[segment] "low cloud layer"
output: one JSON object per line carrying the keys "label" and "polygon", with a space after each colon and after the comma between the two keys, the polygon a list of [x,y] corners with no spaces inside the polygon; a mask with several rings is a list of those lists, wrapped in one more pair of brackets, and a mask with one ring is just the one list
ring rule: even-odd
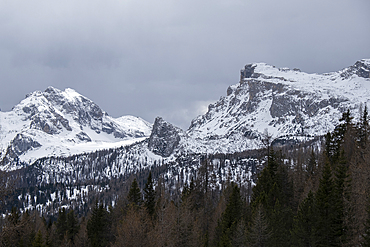
{"label": "low cloud layer", "polygon": [[318,1],[226,0],[183,1],[165,0],[159,3],[147,0],[105,1],[88,0],[78,1],[44,1],[38,0],[30,2],[13,0],[0,2],[0,109],[6,111],[23,99],[25,94],[37,90],[44,90],[50,85],[62,89],[70,87],[93,100],[112,116],[132,115],[139,116],[151,122],[157,115],[183,128],[188,128],[191,120],[206,109],[204,105],[217,100],[226,93],[227,86],[238,82],[240,69],[247,63],[264,62],[280,67],[299,68],[303,71],[320,73],[338,70],[351,65],[357,60],[370,57],[370,2],[366,0],[336,0]]}

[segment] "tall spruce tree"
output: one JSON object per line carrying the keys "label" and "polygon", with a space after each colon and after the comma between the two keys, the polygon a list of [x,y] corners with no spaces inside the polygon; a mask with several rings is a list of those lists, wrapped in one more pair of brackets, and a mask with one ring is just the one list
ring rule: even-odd
{"label": "tall spruce tree", "polygon": [[346,158],[344,152],[345,151],[341,151],[338,162],[337,166],[335,167],[334,178],[334,199],[333,203],[334,211],[333,209],[335,220],[335,227],[336,235],[339,241],[343,244],[347,242],[350,229],[347,223],[348,219],[352,219],[352,209],[350,203],[349,204],[350,198],[351,180],[348,172],[348,168]]}
{"label": "tall spruce tree", "polygon": [[92,214],[87,223],[87,233],[91,246],[96,247],[100,247],[107,246],[109,242],[110,234],[110,228],[111,224],[108,211],[105,209],[102,203],[101,202],[100,206],[97,200],[94,207],[92,210]]}
{"label": "tall spruce tree", "polygon": [[67,224],[67,214],[64,208],[58,210],[58,218],[56,222],[56,229],[58,236],[59,240],[62,241],[65,235],[66,234],[67,234],[68,227]]}
{"label": "tall spruce tree", "polygon": [[340,120],[340,124],[337,125],[332,133],[328,132],[325,137],[326,141],[325,146],[325,153],[331,165],[333,165],[338,162],[341,150],[341,146],[343,142],[345,134],[352,125],[352,121],[353,117],[348,109],[347,111],[343,113],[341,118]]}
{"label": "tall spruce tree", "polygon": [[262,171],[258,178],[256,186],[253,187],[252,201],[252,205],[256,207],[257,206],[261,203],[265,206],[267,206],[267,196],[274,183],[276,182],[277,164],[274,150],[271,148],[268,156],[268,160],[267,165]]}
{"label": "tall spruce tree", "polygon": [[148,177],[144,190],[144,205],[147,211],[150,216],[153,216],[155,212],[156,200],[156,193],[154,187],[154,183],[153,181],[151,172],[150,171]]}
{"label": "tall spruce tree", "polygon": [[266,213],[266,216],[271,234],[269,241],[269,246],[286,246],[290,240],[290,231],[293,220],[292,206],[293,198],[293,189],[292,184],[289,180],[288,176],[287,167],[283,165],[281,156],[270,147],[270,152],[267,165],[263,170],[257,181],[257,185],[253,188],[252,201],[252,206],[255,211],[259,204],[261,204]]}
{"label": "tall spruce tree", "polygon": [[74,243],[75,237],[79,230],[79,228],[78,221],[76,217],[73,209],[69,211],[67,215],[67,237],[68,241],[70,241],[73,245]]}
{"label": "tall spruce tree", "polygon": [[233,237],[236,232],[237,227],[239,222],[243,219],[243,212],[245,211],[243,206],[244,204],[240,194],[240,190],[238,186],[232,183],[232,192],[229,199],[225,210],[219,222],[217,231],[219,234],[219,238],[217,246],[233,246]]}
{"label": "tall spruce tree", "polygon": [[319,187],[316,193],[315,199],[316,199],[315,207],[317,214],[317,218],[315,230],[315,235],[314,235],[317,246],[339,246],[339,243],[336,232],[336,214],[334,204],[335,204],[334,185],[331,168],[329,163],[327,162],[324,167],[322,178],[320,180]]}
{"label": "tall spruce tree", "polygon": [[249,230],[248,238],[249,246],[256,247],[262,247],[267,246],[267,245],[271,236],[271,232],[270,232],[268,223],[264,212],[261,204],[259,204],[256,209],[252,217],[252,221]]}
{"label": "tall spruce tree", "polygon": [[364,110],[361,114],[360,119],[360,120],[357,126],[358,132],[358,141],[361,148],[365,148],[368,142],[369,132],[369,123],[368,114],[367,105],[365,105]]}
{"label": "tall spruce tree", "polygon": [[129,193],[127,197],[129,204],[136,206],[140,206],[142,203],[142,196],[141,191],[138,185],[136,178],[135,178],[132,183],[130,188]]}
{"label": "tall spruce tree", "polygon": [[34,241],[32,243],[32,247],[44,247],[45,245],[43,244],[44,240],[43,242],[43,237],[41,231],[39,230],[35,237]]}
{"label": "tall spruce tree", "polygon": [[370,197],[368,197],[367,208],[366,207],[367,218],[365,224],[365,230],[363,234],[362,235],[362,245],[360,246],[369,247],[370,247]]}
{"label": "tall spruce tree", "polygon": [[317,218],[316,219],[315,200],[314,195],[312,191],[310,191],[307,196],[302,202],[299,207],[297,214],[294,218],[293,227],[291,232],[292,234],[292,246],[307,247],[316,246],[315,233],[315,226]]}
{"label": "tall spruce tree", "polygon": [[312,147],[311,151],[307,166],[306,165],[306,170],[308,174],[308,176],[312,176],[314,173],[316,169],[316,156],[313,148]]}

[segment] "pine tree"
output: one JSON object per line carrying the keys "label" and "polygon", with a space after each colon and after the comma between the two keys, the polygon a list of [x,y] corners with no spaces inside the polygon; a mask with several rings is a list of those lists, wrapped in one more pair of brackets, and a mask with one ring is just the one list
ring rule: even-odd
{"label": "pine tree", "polygon": [[129,204],[136,206],[140,206],[142,202],[142,195],[136,179],[137,178],[135,178],[131,185],[127,199],[128,199]]}
{"label": "pine tree", "polygon": [[334,183],[332,178],[332,174],[329,163],[326,163],[324,167],[322,178],[321,177],[318,190],[316,193],[316,204],[315,206],[317,214],[317,218],[315,230],[315,240],[318,246],[339,246],[338,240],[336,235],[335,218],[335,214],[333,204],[335,200],[334,193]]}
{"label": "pine tree", "polygon": [[252,224],[249,230],[249,238],[248,236],[250,246],[255,247],[262,247],[267,246],[267,245],[271,236],[271,232],[269,230],[269,226],[264,212],[261,204],[260,203],[257,207],[255,212],[252,218]]}
{"label": "pine tree", "polygon": [[312,176],[314,173],[316,169],[316,157],[313,149],[312,147],[310,157],[306,168],[308,175],[308,176]]}
{"label": "pine tree", "polygon": [[56,230],[60,241],[62,241],[64,239],[64,235],[66,234],[68,229],[67,222],[67,215],[65,209],[66,208],[61,208],[63,209],[59,209],[58,214],[58,218],[56,224]]}
{"label": "pine tree", "polygon": [[190,194],[190,189],[187,183],[185,183],[185,186],[184,184],[183,189],[181,195],[181,200],[182,202],[186,201],[187,198]]}
{"label": "pine tree", "polygon": [[366,221],[364,225],[365,227],[365,231],[362,235],[362,245],[360,246],[369,247],[370,247],[370,196],[367,203],[366,213],[367,211],[367,217]]}
{"label": "pine tree", "polygon": [[144,205],[148,213],[151,217],[154,215],[156,203],[156,194],[154,188],[154,183],[153,181],[151,172],[149,172],[149,176],[148,177],[146,185],[145,183],[144,194]]}
{"label": "pine tree", "polygon": [[352,118],[349,110],[348,110],[342,114],[339,125],[337,125],[332,133],[328,132],[325,137],[326,141],[325,146],[325,153],[331,165],[335,164],[338,160],[340,155],[340,149],[345,135],[347,131],[352,125],[352,121],[353,117]]}
{"label": "pine tree", "polygon": [[255,207],[261,204],[265,206],[266,206],[267,200],[267,195],[272,187],[276,179],[276,170],[277,172],[276,164],[274,158],[275,155],[273,149],[270,149],[270,153],[268,157],[268,161],[267,165],[262,171],[258,178],[256,186],[253,187],[252,201],[252,205]]}
{"label": "pine tree", "polygon": [[99,205],[97,201],[94,208],[93,208],[91,216],[87,223],[87,233],[91,246],[96,247],[107,246],[109,241],[110,224],[109,215],[109,214],[105,208],[104,208],[102,203]]}
{"label": "pine tree", "polygon": [[35,224],[34,217],[30,215],[30,214],[27,210],[26,212],[22,214],[21,224],[23,229],[22,235],[20,237],[19,242],[19,246],[31,246],[33,242],[35,239],[36,234],[35,231]]}
{"label": "pine tree", "polygon": [[191,180],[190,184],[188,188],[185,187],[182,193],[182,198],[181,196],[182,201],[187,203],[192,211],[196,211],[201,210],[202,207],[204,207],[206,199],[205,197],[206,197],[205,191],[201,183],[203,183],[198,179],[194,180],[192,177]]}
{"label": "pine tree", "polygon": [[292,231],[293,246],[308,247],[316,245],[314,236],[315,230],[316,217],[315,204],[315,200],[314,195],[311,190],[308,195],[302,202],[299,206],[298,212],[294,219]]}
{"label": "pine tree", "polygon": [[39,230],[33,242],[32,243],[32,247],[44,247],[43,243],[43,239],[41,231]]}
{"label": "pine tree", "polygon": [[361,148],[365,148],[368,142],[369,130],[369,123],[367,106],[366,104],[364,110],[361,114],[360,121],[357,126],[358,132],[358,141]]}
{"label": "pine tree", "polygon": [[269,223],[269,229],[271,232],[271,236],[269,239],[269,245],[274,246],[282,246],[287,245],[290,239],[290,230],[293,220],[292,208],[293,196],[293,189],[292,184],[289,180],[286,166],[282,164],[281,158],[271,147],[268,159],[268,163],[261,173],[259,177],[256,185],[253,189],[252,200],[252,206],[255,211],[259,204],[261,204],[266,213],[266,217]]}
{"label": "pine tree", "polygon": [[[26,217],[22,217],[22,220],[18,209],[16,207],[12,207],[11,214],[6,217],[7,220],[6,220],[2,226],[0,238],[0,245],[3,246],[15,246],[20,244],[20,240],[23,236],[25,233],[24,228],[28,225],[23,224],[25,223],[24,220]],[[26,215],[27,213],[23,214]]]}
{"label": "pine tree", "polygon": [[79,228],[78,221],[74,213],[74,212],[73,208],[67,215],[67,238],[73,245],[75,238],[75,237],[78,232]]}
{"label": "pine tree", "polygon": [[236,185],[232,184],[232,192],[229,199],[225,210],[218,225],[218,230],[220,238],[216,246],[233,246],[232,238],[236,231],[238,224],[242,220],[243,216],[244,207],[243,209],[243,203],[242,199],[240,195],[240,188]]}
{"label": "pine tree", "polygon": [[350,193],[351,181],[348,172],[347,162],[343,150],[340,155],[338,163],[335,169],[334,186],[334,200],[332,204],[334,208],[333,211],[335,219],[335,233],[338,239],[342,244],[347,242],[348,233],[349,229],[346,223],[346,219],[351,218],[351,210],[349,200],[350,202]]}
{"label": "pine tree", "polygon": [[11,224],[15,226],[15,225],[19,224],[20,220],[20,216],[21,218],[19,211],[16,207],[13,206],[11,210],[11,214],[8,216],[8,220]]}

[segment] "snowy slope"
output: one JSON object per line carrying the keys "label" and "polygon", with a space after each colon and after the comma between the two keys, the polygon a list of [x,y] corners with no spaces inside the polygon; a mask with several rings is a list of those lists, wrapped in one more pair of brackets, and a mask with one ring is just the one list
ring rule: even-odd
{"label": "snowy slope", "polygon": [[266,130],[276,139],[287,139],[300,140],[309,139],[314,136],[320,136],[332,130],[345,110],[350,109],[354,117],[359,117],[359,109],[370,102],[370,80],[369,75],[370,59],[359,60],[355,65],[337,72],[322,74],[308,74],[295,69],[280,69],[264,63],[248,64],[241,72],[241,79],[239,83],[228,87],[227,96],[223,97],[217,102],[210,105],[206,114],[198,117],[192,121],[191,125],[187,132],[187,138],[183,138],[180,143],[179,149],[188,150],[188,152],[219,153],[225,153],[241,151],[261,147],[261,138]]}
{"label": "snowy slope", "polygon": [[146,138],[150,135],[152,125],[140,118],[131,116],[126,116],[118,118],[111,117],[92,101],[81,95],[72,89],[67,89],[63,91],[50,87],[43,92],[37,91],[30,94],[9,112],[0,112],[0,147],[1,157],[0,162],[6,155],[8,160],[14,159],[18,157],[22,161],[31,162],[41,157],[50,156],[67,156],[74,154],[128,145]]}

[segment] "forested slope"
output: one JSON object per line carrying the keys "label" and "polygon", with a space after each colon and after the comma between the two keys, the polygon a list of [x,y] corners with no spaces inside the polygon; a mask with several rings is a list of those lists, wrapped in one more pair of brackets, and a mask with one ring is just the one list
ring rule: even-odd
{"label": "forested slope", "polygon": [[[170,167],[163,168],[168,176],[158,173],[154,169],[132,176],[121,190],[120,196],[114,205],[96,195],[95,202],[90,206],[86,217],[76,213],[72,207],[60,210],[55,217],[46,217],[36,212],[21,213],[14,207],[10,214],[4,219],[1,240],[3,246],[14,246],[22,244],[26,246],[135,246],[356,246],[369,244],[370,219],[368,214],[370,206],[369,199],[369,180],[370,170],[368,162],[370,154],[368,117],[366,106],[358,122],[354,122],[349,111],[344,112],[339,123],[332,132],[328,132],[322,146],[308,145],[280,148],[269,145],[252,158],[252,154],[241,153],[227,156],[202,156],[195,159],[198,166],[192,173],[191,159],[184,157],[173,164],[188,170],[182,174],[191,174],[186,178],[179,173],[170,175]],[[250,171],[249,175],[235,179],[239,173],[232,173],[239,170]],[[221,164],[234,169],[223,172]],[[171,183],[167,178],[176,178]],[[219,174],[226,174],[221,180]],[[244,169],[241,163],[243,159],[245,163]]]}

